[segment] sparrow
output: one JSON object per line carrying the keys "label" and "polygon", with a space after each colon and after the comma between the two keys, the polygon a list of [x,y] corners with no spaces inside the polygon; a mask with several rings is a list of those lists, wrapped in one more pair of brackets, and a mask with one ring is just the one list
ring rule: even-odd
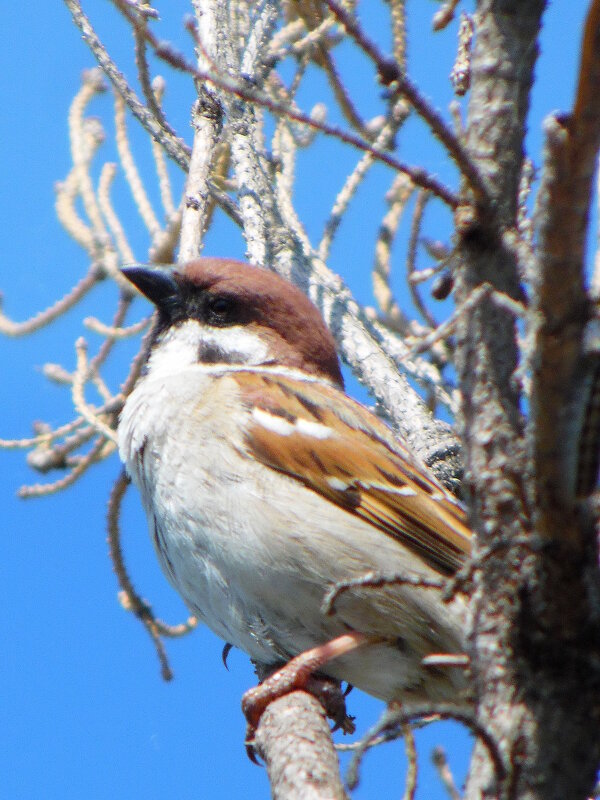
{"label": "sparrow", "polygon": [[266,269],[227,259],[203,258],[175,267],[128,266],[122,270],[126,278],[153,303],[158,312],[143,373],[125,403],[118,426],[119,453],[140,493],[154,547],[165,575],[195,616],[226,642],[246,652],[256,662],[274,667],[333,640],[358,642],[361,646],[337,649],[320,671],[384,700],[409,703],[462,702],[466,684],[464,668],[435,661],[435,655],[464,652],[465,602],[461,595],[446,603],[439,588],[469,557],[471,535],[461,505],[376,415],[346,394],[333,338],[314,304],[294,285]]}

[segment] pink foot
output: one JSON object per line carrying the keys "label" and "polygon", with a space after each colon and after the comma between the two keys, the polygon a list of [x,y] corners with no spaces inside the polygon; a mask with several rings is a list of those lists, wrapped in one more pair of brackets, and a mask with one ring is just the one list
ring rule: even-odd
{"label": "pink foot", "polygon": [[312,674],[324,667],[332,659],[348,654],[365,645],[374,643],[374,638],[357,632],[353,632],[336,638],[325,644],[304,652],[294,658],[267,678],[260,684],[246,692],[242,699],[242,709],[248,723],[246,739],[249,757],[256,763],[256,759],[251,744],[261,717],[267,706],[274,700],[296,690],[304,690],[314,695],[322,704],[327,714],[335,723],[334,730],[340,728],[346,733],[352,733],[355,728],[352,719],[346,712],[344,696],[337,681],[324,677],[316,677]]}

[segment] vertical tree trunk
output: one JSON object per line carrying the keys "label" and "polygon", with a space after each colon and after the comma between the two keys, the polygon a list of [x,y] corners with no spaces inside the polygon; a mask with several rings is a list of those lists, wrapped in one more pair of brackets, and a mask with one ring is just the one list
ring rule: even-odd
{"label": "vertical tree trunk", "polygon": [[[463,394],[463,423],[466,457],[466,486],[472,502],[472,523],[478,534],[474,555],[478,563],[472,609],[473,675],[479,721],[494,735],[506,767],[506,780],[499,780],[482,748],[476,750],[467,786],[466,798],[510,796],[529,800],[586,796],[592,789],[598,757],[597,745],[589,740],[590,731],[598,730],[599,713],[598,700],[598,626],[591,605],[596,576],[590,580],[580,543],[590,541],[590,519],[553,495],[555,536],[545,537],[538,494],[530,454],[531,427],[526,427],[517,378],[517,320],[495,302],[493,295],[464,318],[460,327],[459,369]],[[473,56],[467,139],[469,150],[486,181],[494,208],[493,226],[484,207],[475,220],[458,217],[461,258],[456,299],[463,300],[482,282],[522,302],[514,236],[524,135],[543,1],[507,2],[484,0],[478,4],[477,39]],[[534,397],[539,373],[534,371],[532,393]]]}

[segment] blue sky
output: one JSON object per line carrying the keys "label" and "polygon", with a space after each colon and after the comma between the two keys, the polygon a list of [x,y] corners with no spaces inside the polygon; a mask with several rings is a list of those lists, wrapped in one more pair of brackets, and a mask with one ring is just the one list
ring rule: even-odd
{"label": "blue sky", "polygon": [[[239,707],[241,693],[254,682],[246,655],[233,651],[227,672],[221,663],[221,644],[206,628],[167,646],[175,680],[164,684],[149,638],[136,620],[121,609],[116,597],[117,586],[107,554],[105,523],[107,496],[120,467],[115,457],[96,468],[68,492],[38,500],[19,501],[15,494],[19,485],[45,479],[27,468],[22,452],[0,452],[3,524],[0,579],[5,595],[0,611],[1,654],[0,659],[0,796],[18,800],[85,797],[97,800],[143,797],[153,800],[243,794],[249,799],[269,796],[265,772],[249,763],[243,749],[244,722]],[[18,321],[43,308],[65,293],[87,269],[87,256],[64,234],[54,216],[54,182],[64,178],[70,166],[66,116],[82,70],[94,64],[62,2],[6,5],[0,30],[1,95],[4,118],[0,159],[3,237],[0,283],[6,313]],[[50,328],[23,339],[0,339],[1,438],[28,436],[34,419],[43,419],[57,425],[72,418],[69,392],[46,381],[40,367],[50,361],[74,369],[74,339],[84,332],[80,321],[91,313],[108,321],[114,305],[115,289],[107,284]],[[541,120],[550,110],[570,108],[581,27],[586,4],[578,0],[558,0],[547,9],[528,137],[530,155],[540,164]],[[366,182],[333,247],[330,265],[341,272],[361,301],[370,302],[369,277],[377,215],[370,222],[364,208],[381,209],[390,174],[378,167]],[[433,37],[428,24],[436,5],[428,0],[411,1],[409,70],[440,108],[446,108],[451,94],[445,76],[450,69],[453,31]],[[311,235],[317,238],[326,213],[356,156],[325,141],[301,168],[295,200]],[[186,610],[161,575],[146,534],[145,522],[133,491],[126,497],[124,545],[130,569],[140,590],[163,618],[175,622],[185,618]],[[421,756],[420,798],[443,798],[444,792],[430,769],[428,755],[435,743],[444,744],[459,783],[468,764],[469,737],[455,725],[439,724],[418,733]],[[381,748],[367,757],[357,798],[379,797],[386,786],[401,793],[404,760],[401,742]],[[89,0],[85,7],[125,71],[132,76],[131,38],[106,0]],[[401,157],[416,164],[419,160],[450,182],[454,179],[438,146],[431,146],[416,123],[401,140]],[[188,122],[190,91],[185,79],[169,77],[168,111],[177,128],[190,141]],[[206,254],[243,256],[243,241],[227,222],[220,220],[208,237]],[[186,42],[179,22],[189,6],[182,0],[155,5],[166,14],[164,37]],[[376,719],[382,705],[354,691],[348,702],[362,732]],[[382,3],[360,3],[366,25],[384,43],[387,36]],[[126,201],[119,199],[138,257],[144,258],[145,238]],[[367,82],[355,87],[367,117],[379,111],[378,89]],[[116,388],[134,350],[125,346],[106,376]],[[91,106],[111,132],[108,96]],[[140,300],[129,317],[132,322],[148,310]],[[439,216],[440,238],[448,234],[449,219]],[[114,146],[107,140],[106,158],[114,159]],[[92,350],[99,342],[86,332]]]}

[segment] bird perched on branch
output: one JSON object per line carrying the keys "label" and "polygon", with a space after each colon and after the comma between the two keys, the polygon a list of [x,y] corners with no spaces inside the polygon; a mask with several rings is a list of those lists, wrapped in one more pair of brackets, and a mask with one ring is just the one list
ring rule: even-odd
{"label": "bird perched on branch", "polygon": [[260,664],[278,666],[311,649],[318,655],[310,666],[389,702],[460,702],[465,685],[464,670],[440,656],[463,651],[464,603],[460,597],[444,603],[441,589],[470,553],[470,533],[459,504],[374,414],[346,395],[333,339],[314,305],[293,285],[269,271],[226,259],[204,258],[173,268],[138,266],[124,268],[123,274],[155,305],[158,315],[144,372],[126,402],[119,425],[119,452],[141,495],[154,545],[164,572],[195,615],[225,641],[241,649]]}

